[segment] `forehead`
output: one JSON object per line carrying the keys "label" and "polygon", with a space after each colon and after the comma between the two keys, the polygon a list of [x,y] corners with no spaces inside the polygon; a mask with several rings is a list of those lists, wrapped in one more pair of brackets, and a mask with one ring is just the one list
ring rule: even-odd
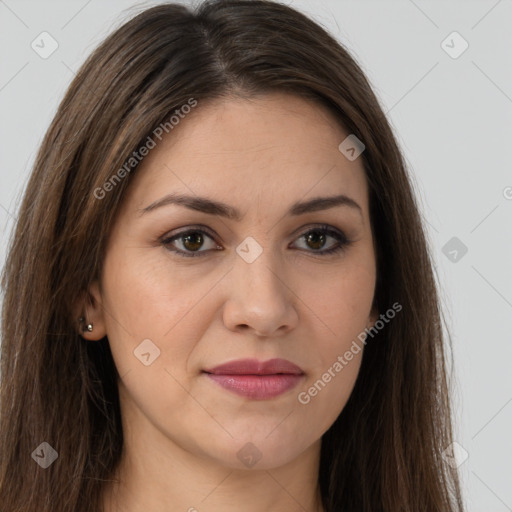
{"label": "forehead", "polygon": [[257,201],[261,208],[267,208],[268,204],[284,207],[302,198],[340,193],[351,196],[367,209],[366,180],[361,157],[351,162],[338,149],[339,144],[349,135],[326,108],[308,100],[288,94],[273,93],[249,99],[232,98],[199,103],[190,114],[184,116],[174,128],[162,138],[140,164],[131,187],[131,201],[140,206],[166,193],[173,192],[212,196],[230,203],[245,211],[249,205]]}

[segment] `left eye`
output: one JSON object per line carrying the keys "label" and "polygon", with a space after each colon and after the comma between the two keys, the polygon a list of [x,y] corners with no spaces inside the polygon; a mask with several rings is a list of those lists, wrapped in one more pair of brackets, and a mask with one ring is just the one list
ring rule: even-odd
{"label": "left eye", "polygon": [[[211,250],[224,250],[214,240],[212,236],[202,229],[188,230],[162,240],[162,244],[169,250],[180,256],[187,257],[204,256]],[[308,251],[322,256],[344,250],[351,243],[342,232],[329,226],[322,226],[310,229],[299,236],[298,240],[304,239],[306,246],[314,250]],[[321,250],[325,245],[329,238],[334,239],[336,243],[328,249]],[[205,240],[210,240],[210,247],[205,250],[198,250],[204,247]]]}
{"label": "left eye", "polygon": [[[323,227],[311,229],[299,237],[299,240],[304,239],[306,244],[309,244],[309,248],[316,249],[312,252],[318,252],[319,255],[325,255],[344,250],[350,243],[342,232],[339,232],[329,227]],[[336,243],[328,249],[317,251],[324,247],[328,238],[334,239]]]}

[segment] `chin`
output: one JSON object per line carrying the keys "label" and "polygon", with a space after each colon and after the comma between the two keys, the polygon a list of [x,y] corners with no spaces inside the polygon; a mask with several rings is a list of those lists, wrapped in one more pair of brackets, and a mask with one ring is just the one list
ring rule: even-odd
{"label": "chin", "polygon": [[241,438],[230,439],[227,445],[220,447],[214,455],[218,462],[229,469],[238,470],[269,470],[279,468],[291,463],[313,444],[290,435],[284,436],[270,434],[269,437],[268,432],[263,435],[258,436],[254,435],[248,435]]}

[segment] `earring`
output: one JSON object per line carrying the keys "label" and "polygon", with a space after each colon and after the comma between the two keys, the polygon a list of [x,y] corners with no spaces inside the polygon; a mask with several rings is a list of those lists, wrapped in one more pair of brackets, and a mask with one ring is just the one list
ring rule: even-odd
{"label": "earring", "polygon": [[[92,332],[93,328],[93,324],[91,322],[84,327],[82,329],[83,332],[88,331],[88,332]],[[78,320],[78,321],[81,326],[84,321],[85,323],[85,319],[84,317],[80,317]]]}

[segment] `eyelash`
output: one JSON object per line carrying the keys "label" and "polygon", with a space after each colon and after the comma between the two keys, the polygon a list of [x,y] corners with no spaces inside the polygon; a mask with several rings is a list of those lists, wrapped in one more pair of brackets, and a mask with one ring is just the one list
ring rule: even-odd
{"label": "eyelash", "polygon": [[[298,239],[299,239],[313,232],[322,233],[337,239],[337,246],[323,251],[305,251],[307,252],[311,252],[316,255],[325,256],[336,254],[345,251],[346,249],[352,242],[348,240],[344,233],[335,229],[328,225],[324,224],[310,228],[299,236]],[[213,240],[214,238],[210,233],[200,228],[193,228],[193,227],[169,237],[165,237],[160,240],[162,245],[164,245],[166,249],[182,257],[186,258],[206,256],[211,250],[202,251],[188,252],[172,247],[171,243],[176,240],[190,234],[198,233],[205,235]]]}

